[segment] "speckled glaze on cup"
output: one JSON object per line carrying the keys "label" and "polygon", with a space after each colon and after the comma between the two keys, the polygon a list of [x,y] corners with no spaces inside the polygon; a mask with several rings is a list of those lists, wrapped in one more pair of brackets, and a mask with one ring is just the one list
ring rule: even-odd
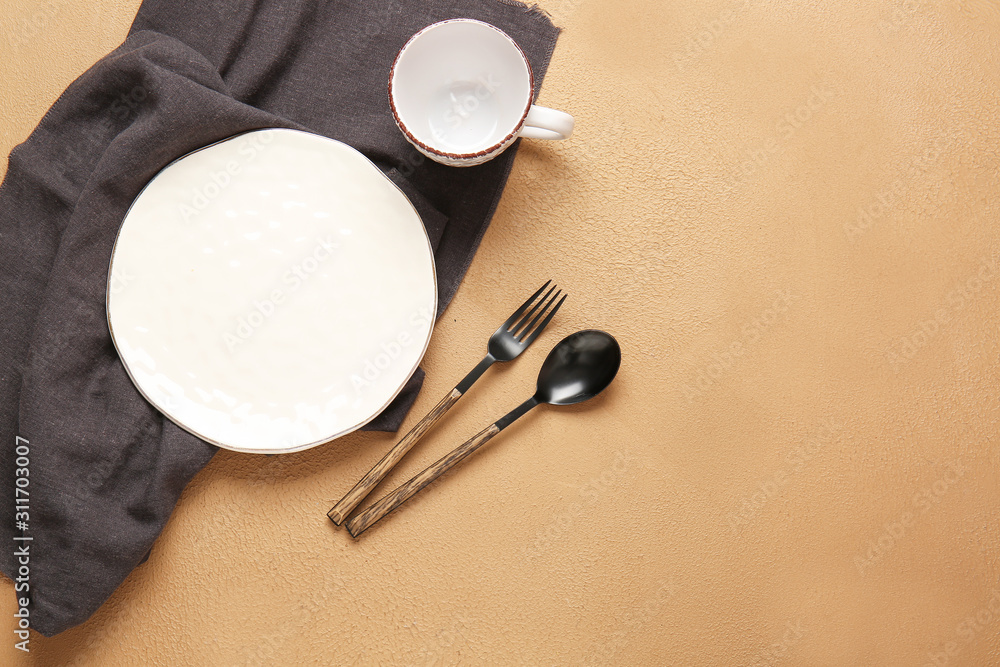
{"label": "speckled glaze on cup", "polygon": [[495,26],[472,19],[452,19],[430,25],[414,35],[399,52],[390,71],[388,95],[394,119],[407,140],[427,157],[450,166],[472,166],[484,163],[500,154],[519,137],[558,140],[569,138],[575,121],[569,114],[532,104],[534,77],[526,55],[511,38]]}

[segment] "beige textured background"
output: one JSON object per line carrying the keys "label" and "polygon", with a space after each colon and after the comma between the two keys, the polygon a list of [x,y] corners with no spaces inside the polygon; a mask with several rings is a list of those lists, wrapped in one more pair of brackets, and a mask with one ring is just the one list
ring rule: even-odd
{"label": "beige textured background", "polygon": [[[524,144],[497,216],[426,357],[427,382],[406,429],[481,357],[486,337],[522,295],[551,275],[573,295],[547,336],[518,363],[492,372],[433,438],[421,443],[387,484],[400,482],[531,393],[537,367],[551,343],[577,328],[602,327],[618,336],[626,356],[616,385],[592,405],[536,411],[441,484],[355,542],[325,519],[325,511],[395,442],[392,436],[356,434],[304,453],[268,459],[223,452],[190,485],[151,556],[88,623],[52,639],[32,638],[33,664],[379,664],[849,665],[1000,665],[1000,406],[1000,208],[999,1],[993,0],[768,1],[550,0],[539,2],[564,29],[539,101],[575,113],[579,127],[572,141]],[[23,140],[67,83],[123,39],[139,0],[1,0],[3,32],[0,153]],[[13,613],[11,583],[0,584],[0,615]],[[0,662],[13,655],[11,634],[0,640]]]}

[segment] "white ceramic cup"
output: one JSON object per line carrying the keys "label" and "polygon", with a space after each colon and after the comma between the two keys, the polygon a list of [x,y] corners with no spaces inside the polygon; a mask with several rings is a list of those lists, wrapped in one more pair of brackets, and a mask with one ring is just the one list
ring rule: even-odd
{"label": "white ceramic cup", "polygon": [[451,19],[427,26],[409,39],[395,59],[389,76],[389,99],[395,121],[409,142],[431,159],[452,166],[474,166],[496,157],[519,137],[561,140],[569,137],[574,127],[574,118],[567,113],[531,104],[534,82],[531,67],[522,50],[509,36],[495,26],[473,19]]}

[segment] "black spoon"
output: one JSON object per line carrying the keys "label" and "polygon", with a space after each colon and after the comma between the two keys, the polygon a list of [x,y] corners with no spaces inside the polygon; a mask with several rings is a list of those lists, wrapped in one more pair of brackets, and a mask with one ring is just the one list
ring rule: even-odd
{"label": "black spoon", "polygon": [[585,330],[570,335],[555,346],[545,360],[540,370],[535,394],[509,413],[396,489],[347,523],[347,528],[352,536],[356,537],[444,473],[480,448],[505,428],[539,404],[570,405],[582,402],[594,397],[610,385],[620,367],[621,351],[617,341],[609,334],[596,330]]}

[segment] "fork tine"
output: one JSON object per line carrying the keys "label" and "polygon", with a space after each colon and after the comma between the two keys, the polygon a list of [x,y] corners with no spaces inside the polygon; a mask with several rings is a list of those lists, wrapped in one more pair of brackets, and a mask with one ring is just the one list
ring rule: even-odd
{"label": "fork tine", "polygon": [[507,330],[518,319],[531,304],[550,284],[552,280],[549,280],[525,302],[505,321],[501,328]]}
{"label": "fork tine", "polygon": [[568,294],[564,294],[561,298],[537,327],[534,326],[536,321],[541,317],[559,294],[557,293],[542,312],[541,311],[525,331],[520,342],[525,347],[531,344],[550,322],[565,300]]}
{"label": "fork tine", "polygon": [[556,290],[557,286],[553,285],[523,317],[523,318],[509,330],[509,333],[516,338],[525,331],[525,327],[539,308],[547,301],[552,293]]}
{"label": "fork tine", "polygon": [[[548,309],[562,293],[562,289],[556,290],[556,286],[553,286],[544,296],[538,305],[544,306],[540,312],[531,319],[531,315],[533,315],[536,309],[533,309],[523,320],[524,327],[519,329],[517,332],[512,332],[515,339],[519,339],[529,334],[532,328],[545,314]],[[555,290],[555,295],[549,298]]]}

